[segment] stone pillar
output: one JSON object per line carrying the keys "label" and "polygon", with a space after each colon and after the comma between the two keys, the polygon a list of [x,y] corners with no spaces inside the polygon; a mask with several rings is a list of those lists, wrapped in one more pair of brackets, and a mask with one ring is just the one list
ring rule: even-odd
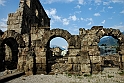
{"label": "stone pillar", "polygon": [[36,41],[32,41],[32,46],[34,46],[34,50],[36,63],[35,62],[36,66],[36,73],[39,74],[39,73],[42,74],[40,73],[45,74],[46,74],[46,49],[43,45],[42,47],[41,40],[34,40]]}
{"label": "stone pillar", "polygon": [[[96,42],[99,42],[99,38],[96,36],[98,31],[99,30],[95,30],[95,29],[99,29],[101,27],[94,27],[90,30],[86,30],[82,29],[83,30],[80,29],[82,32],[79,33],[82,35],[80,35],[82,39],[81,42],[81,51],[84,52],[88,52],[88,56],[90,57],[91,64],[90,62],[91,66],[90,65],[91,69],[91,72],[94,73],[99,72],[101,70],[101,66],[100,63],[101,65],[100,58],[100,54],[99,49],[97,44],[99,44]],[[83,33],[84,31],[85,35],[83,35],[82,31]]]}
{"label": "stone pillar", "polygon": [[91,62],[91,67],[92,65],[91,69],[92,67],[92,73],[97,73],[101,71],[101,58],[100,53],[98,49],[99,49],[98,46],[89,46],[90,50],[89,49],[89,54]]}
{"label": "stone pillar", "polygon": [[4,70],[5,70],[4,63],[5,59],[5,55],[4,46],[1,45],[3,41],[2,37],[3,33],[1,29],[0,32],[0,72]]}
{"label": "stone pillar", "polygon": [[5,68],[4,64],[5,58],[5,54],[4,47],[1,46],[2,40],[0,36],[0,71],[3,71]]}
{"label": "stone pillar", "polygon": [[89,56],[87,51],[81,51],[80,53],[81,57],[80,55],[80,60],[79,60],[81,64],[81,73],[90,74],[91,74],[91,64]]}
{"label": "stone pillar", "polygon": [[120,48],[120,53],[119,51],[120,57],[120,69],[124,69],[124,45],[121,45]]}
{"label": "stone pillar", "polygon": [[72,47],[68,49],[69,53],[68,60],[69,70],[67,70],[71,73],[78,73],[79,74],[81,70],[81,64],[79,59],[81,58],[78,56],[80,51],[80,49],[76,49]]}

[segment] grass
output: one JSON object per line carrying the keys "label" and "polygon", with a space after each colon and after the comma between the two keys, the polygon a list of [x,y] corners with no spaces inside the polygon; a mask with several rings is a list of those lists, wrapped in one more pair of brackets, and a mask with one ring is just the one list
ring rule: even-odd
{"label": "grass", "polygon": [[124,71],[122,71],[117,74],[124,76]]}
{"label": "grass", "polygon": [[111,78],[115,76],[109,75],[108,74],[108,78]]}
{"label": "grass", "polygon": [[88,74],[84,74],[84,77],[90,77],[92,75]]}

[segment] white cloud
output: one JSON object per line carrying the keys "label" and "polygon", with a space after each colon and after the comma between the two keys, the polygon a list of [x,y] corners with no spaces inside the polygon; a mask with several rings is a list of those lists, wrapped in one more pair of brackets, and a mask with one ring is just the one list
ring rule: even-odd
{"label": "white cloud", "polygon": [[4,6],[6,1],[4,0],[0,0],[0,5]]}
{"label": "white cloud", "polygon": [[77,14],[75,13],[79,14],[82,12],[80,11],[75,11],[74,14]]}
{"label": "white cloud", "polygon": [[57,11],[56,10],[55,8],[51,8],[50,10],[46,10],[47,15],[50,16],[55,15]]}
{"label": "white cloud", "polygon": [[100,16],[100,13],[95,13],[94,16]]}
{"label": "white cloud", "polygon": [[99,12],[105,12],[105,7],[103,7],[103,9]]}
{"label": "white cloud", "polygon": [[78,18],[74,15],[72,16],[71,16],[68,18],[74,21],[76,21]]}
{"label": "white cloud", "polygon": [[57,15],[55,14],[57,14],[57,10],[54,8],[49,9],[51,10],[45,10],[47,14],[51,19],[52,17],[51,24],[52,24],[56,21],[61,21],[61,17]]}
{"label": "white cloud", "polygon": [[78,3],[82,5],[84,5],[86,2],[83,1],[85,0],[78,0]]}
{"label": "white cloud", "polygon": [[95,3],[98,5],[100,5],[102,1],[100,0],[95,0]]}
{"label": "white cloud", "polygon": [[109,5],[111,3],[124,3],[124,0],[110,0],[102,3],[104,4],[102,5]]}
{"label": "white cloud", "polygon": [[93,23],[90,22],[86,25],[91,25]]}
{"label": "white cloud", "polygon": [[116,29],[121,29],[119,30],[124,31],[124,25],[119,26],[117,25],[110,27]]}
{"label": "white cloud", "polygon": [[87,21],[85,22],[89,21],[93,21],[93,19],[91,18],[79,18],[83,21]]}
{"label": "white cloud", "polygon": [[123,13],[124,15],[124,10],[123,10],[119,13]]}
{"label": "white cloud", "polygon": [[6,23],[2,22],[0,22],[0,28],[7,28],[7,27]]}
{"label": "white cloud", "polygon": [[103,5],[109,5],[111,3],[109,2],[103,2]]}
{"label": "white cloud", "polygon": [[123,23],[124,22],[120,22],[121,26]]}
{"label": "white cloud", "polygon": [[115,14],[117,12],[112,12]]}
{"label": "white cloud", "polygon": [[74,8],[76,8],[80,9],[81,7],[82,6],[78,5]]}
{"label": "white cloud", "polygon": [[106,21],[104,20],[100,23],[104,24]]}
{"label": "white cloud", "polygon": [[64,25],[69,25],[69,20],[65,18],[62,20],[63,24]]}
{"label": "white cloud", "polygon": [[92,8],[89,8],[89,10],[92,10]]}
{"label": "white cloud", "polygon": [[0,22],[0,28],[2,31],[6,31],[7,29],[7,24],[4,22]]}
{"label": "white cloud", "polygon": [[110,0],[111,2],[116,3],[124,3],[124,0]]}
{"label": "white cloud", "polygon": [[97,3],[101,3],[101,0],[94,0],[96,4]]}
{"label": "white cloud", "polygon": [[8,18],[9,17],[5,18],[0,19],[5,22],[7,22]]}
{"label": "white cloud", "polygon": [[[102,4],[105,5],[109,5],[111,3],[124,3],[124,0],[107,0],[109,1],[101,0],[39,0],[42,2],[40,3],[49,4],[59,2],[64,3],[68,3],[75,2],[82,5],[87,4],[85,3],[92,4],[92,2],[98,5]],[[6,1],[4,0],[0,0],[1,1]]]}
{"label": "white cloud", "polygon": [[92,21],[94,20],[91,18],[87,18],[87,20]]}
{"label": "white cloud", "polygon": [[73,0],[39,0],[42,2],[40,3],[49,4],[57,2],[62,2],[67,3],[75,1]]}
{"label": "white cloud", "polygon": [[108,9],[112,9],[114,7],[109,6]]}
{"label": "white cloud", "polygon": [[56,20],[61,21],[61,17],[56,15],[53,15],[53,18]]}
{"label": "white cloud", "polygon": [[4,31],[8,30],[7,29],[7,24],[6,23],[8,18],[2,18],[0,24],[0,29]]}
{"label": "white cloud", "polygon": [[81,17],[80,20],[84,21],[83,20],[85,19]]}

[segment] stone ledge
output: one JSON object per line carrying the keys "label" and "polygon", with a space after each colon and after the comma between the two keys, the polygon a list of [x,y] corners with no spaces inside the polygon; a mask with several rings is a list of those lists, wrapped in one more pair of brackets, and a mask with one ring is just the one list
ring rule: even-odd
{"label": "stone ledge", "polygon": [[22,72],[18,72],[11,74],[10,74],[3,76],[0,77],[0,83],[2,83],[13,79],[21,76],[24,75],[24,71]]}

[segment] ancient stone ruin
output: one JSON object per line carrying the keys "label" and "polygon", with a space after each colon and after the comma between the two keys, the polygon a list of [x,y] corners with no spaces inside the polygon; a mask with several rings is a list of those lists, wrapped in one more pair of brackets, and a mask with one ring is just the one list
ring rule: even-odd
{"label": "ancient stone ruin", "polygon": [[[8,16],[7,27],[7,31],[3,32],[0,29],[0,71],[4,71],[5,69],[6,68],[12,70],[12,69],[16,69],[19,71],[25,71],[26,75],[37,74],[41,73],[39,74],[61,73],[65,72],[82,74],[84,73],[88,73],[88,74],[92,73],[96,73],[102,70],[101,65],[105,65],[103,60],[116,60],[110,57],[106,58],[100,56],[100,50],[98,44],[103,36],[111,36],[116,39],[118,40],[119,48],[119,49],[116,61],[117,66],[121,69],[124,69],[124,35],[117,29],[107,28],[103,28],[103,26],[93,26],[91,29],[87,30],[83,29],[85,28],[80,28],[79,31],[79,35],[71,35],[67,30],[59,29],[50,29],[50,19],[47,15],[39,0],[20,0],[20,2],[19,7],[15,13],[10,13]],[[56,57],[52,56],[52,52],[50,49],[50,42],[54,37],[59,37],[63,38],[67,41],[68,45],[68,54],[64,56],[60,57]]]}

